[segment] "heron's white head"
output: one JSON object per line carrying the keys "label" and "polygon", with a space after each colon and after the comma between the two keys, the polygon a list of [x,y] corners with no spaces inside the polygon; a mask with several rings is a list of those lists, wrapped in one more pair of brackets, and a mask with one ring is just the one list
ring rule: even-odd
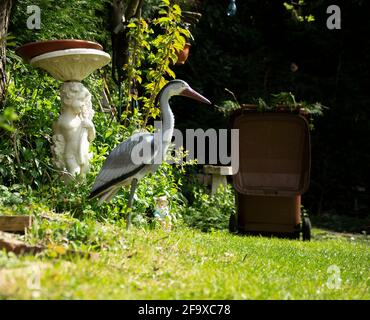
{"label": "heron's white head", "polygon": [[206,98],[197,92],[188,85],[185,81],[176,79],[176,80],[169,81],[162,89],[158,95],[158,97],[162,97],[163,96],[167,99],[168,99],[173,96],[178,95],[185,96],[193,99],[207,104],[211,104],[211,102]]}

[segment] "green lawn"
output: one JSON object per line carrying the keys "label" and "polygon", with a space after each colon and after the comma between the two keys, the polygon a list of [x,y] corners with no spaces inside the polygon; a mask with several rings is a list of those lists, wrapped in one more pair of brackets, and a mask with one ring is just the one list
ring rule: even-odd
{"label": "green lawn", "polygon": [[182,226],[170,232],[165,232],[159,229],[151,230],[132,228],[128,233],[123,229],[108,225],[102,225],[99,232],[94,233],[100,240],[98,257],[91,259],[73,257],[53,257],[51,253],[20,258],[0,252],[0,299],[27,299],[31,298],[46,299],[370,299],[370,267],[369,237],[364,235],[351,236],[330,233],[320,229],[315,229],[312,242],[232,235],[225,231],[205,233]]}

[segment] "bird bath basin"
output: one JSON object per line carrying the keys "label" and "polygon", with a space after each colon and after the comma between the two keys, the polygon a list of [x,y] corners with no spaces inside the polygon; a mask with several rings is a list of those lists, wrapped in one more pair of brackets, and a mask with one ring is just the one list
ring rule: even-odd
{"label": "bird bath basin", "polygon": [[30,60],[30,65],[44,69],[56,79],[62,81],[81,81],[89,76],[93,72],[109,63],[110,59],[110,55],[101,50],[91,49],[83,49],[80,48],[76,49],[68,49],[55,51],[43,54],[35,57]]}
{"label": "bird bath basin", "polygon": [[94,42],[82,40],[72,39],[65,40],[58,40],[40,41],[28,43],[19,47],[15,50],[16,54],[23,58],[27,63],[33,58],[40,55],[50,52],[69,49],[75,49],[79,48],[90,49],[103,50],[103,47],[99,44]]}
{"label": "bird bath basin", "polygon": [[51,148],[55,165],[64,172],[64,180],[69,181],[71,176],[88,173],[90,155],[89,151],[89,145],[95,137],[95,128],[92,120],[94,113],[91,102],[91,95],[87,88],[80,82],[96,70],[103,67],[110,62],[110,55],[102,50],[101,45],[93,42],[81,40],[52,40],[29,43],[16,49],[16,53],[33,66],[43,69],[56,79],[63,82],[60,90],[61,104],[62,104],[60,116],[53,126],[53,143]]}

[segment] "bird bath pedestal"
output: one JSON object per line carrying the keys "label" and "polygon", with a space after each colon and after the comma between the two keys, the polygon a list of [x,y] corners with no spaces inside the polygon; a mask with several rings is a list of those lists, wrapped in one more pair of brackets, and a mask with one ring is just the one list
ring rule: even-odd
{"label": "bird bath pedestal", "polygon": [[110,59],[110,55],[104,52],[99,44],[92,42],[80,40],[54,40],[52,41],[35,42],[27,44],[17,49],[16,53],[33,66],[41,68],[45,70],[57,80],[63,81],[60,91],[61,103],[61,112],[59,117],[53,126],[53,139],[52,150],[54,163],[56,167],[65,172],[64,178],[67,182],[71,176],[87,174],[89,167],[89,160],[91,156],[89,149],[90,142],[95,138],[95,128],[92,120],[94,113],[91,102],[91,94],[81,81],[86,78],[93,72],[109,63]]}

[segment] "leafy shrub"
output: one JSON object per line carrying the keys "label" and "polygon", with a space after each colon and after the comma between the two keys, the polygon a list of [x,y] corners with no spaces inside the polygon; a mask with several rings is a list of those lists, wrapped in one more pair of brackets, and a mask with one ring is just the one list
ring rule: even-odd
{"label": "leafy shrub", "polygon": [[[104,0],[96,1],[92,0],[80,1],[39,0],[18,0],[11,21],[10,32],[15,35],[17,40],[21,44],[33,41],[59,39],[80,39],[104,42],[109,38],[109,32],[106,27],[108,19],[109,0]],[[37,30],[26,28],[26,23],[29,15],[26,7],[31,5],[36,5],[40,7],[41,11],[41,28]]]}
{"label": "leafy shrub", "polygon": [[230,216],[235,214],[235,203],[234,192],[231,186],[229,184],[226,189],[223,188],[219,188],[216,194],[212,196],[205,191],[204,187],[198,186],[194,188],[194,195],[195,199],[192,205],[184,207],[182,212],[183,220],[187,225],[201,229],[203,231],[208,231],[212,229],[226,229],[228,226]]}
{"label": "leafy shrub", "polygon": [[13,205],[15,205],[23,203],[23,200],[20,193],[18,191],[19,186],[15,185],[13,185],[10,189],[3,185],[0,185],[0,213],[1,211],[1,207]]}

